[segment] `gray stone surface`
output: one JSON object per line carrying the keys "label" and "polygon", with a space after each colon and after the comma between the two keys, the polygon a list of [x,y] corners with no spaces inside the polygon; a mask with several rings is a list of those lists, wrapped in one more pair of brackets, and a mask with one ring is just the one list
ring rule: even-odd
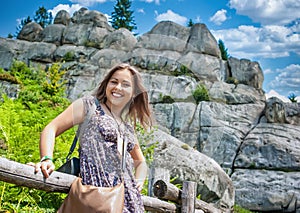
{"label": "gray stone surface", "polygon": [[[300,211],[299,203],[300,197],[299,192],[300,156],[299,152],[300,134],[299,128],[300,120],[300,103],[285,103],[274,98],[266,100],[262,87],[264,76],[259,64],[246,59],[231,58],[227,61],[221,60],[217,42],[204,24],[197,24],[190,29],[169,21],[157,23],[148,33],[135,37],[126,29],[114,30],[108,23],[104,14],[82,8],[71,17],[64,12],[59,13],[55,23],[41,30],[38,26],[25,26],[21,39],[8,39],[0,38],[0,67],[8,70],[14,60],[23,61],[27,64],[45,67],[54,62],[68,60],[61,66],[68,69],[66,76],[68,99],[74,100],[87,93],[91,93],[98,85],[107,71],[113,66],[121,62],[129,62],[140,70],[144,82],[147,89],[159,130],[155,137],[159,143],[155,155],[155,163],[170,170],[171,177],[178,176],[180,180],[192,180],[197,182],[201,196],[218,207],[231,209],[234,203],[241,206],[255,211],[286,212]],[[199,83],[207,88],[210,100],[196,104],[192,94]],[[11,85],[3,80],[2,84],[9,92]],[[233,79],[237,80],[236,84],[225,83]],[[166,98],[171,102],[165,103]]]}

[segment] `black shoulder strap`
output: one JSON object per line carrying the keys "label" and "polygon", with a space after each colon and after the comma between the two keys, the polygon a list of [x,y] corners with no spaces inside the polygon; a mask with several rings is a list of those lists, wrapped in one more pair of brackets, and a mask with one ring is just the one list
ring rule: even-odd
{"label": "black shoulder strap", "polygon": [[[79,133],[79,129],[78,129],[74,138],[68,154],[66,158],[67,162],[69,160],[71,156],[75,149],[78,139]],[[95,98],[95,103],[98,108],[100,106],[99,102],[97,98]]]}
{"label": "black shoulder strap", "polygon": [[[126,153],[128,142],[128,140],[126,136],[123,141],[122,156],[122,169],[123,173],[125,171],[126,163]],[[66,158],[67,162],[69,160],[72,154],[73,153],[77,143],[78,139],[79,129],[78,129],[74,138],[68,154]],[[96,97],[95,99],[95,103],[98,108],[100,105],[99,101]]]}

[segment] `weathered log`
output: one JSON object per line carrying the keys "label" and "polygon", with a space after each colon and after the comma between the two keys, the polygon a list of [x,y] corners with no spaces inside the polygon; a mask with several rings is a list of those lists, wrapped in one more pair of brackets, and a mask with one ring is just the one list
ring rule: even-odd
{"label": "weathered log", "polygon": [[[0,181],[2,181],[14,184],[21,186],[38,189],[48,192],[55,192],[68,193],[71,185],[76,176],[70,175],[55,171],[51,174],[49,178],[45,179],[41,172],[34,174],[34,167],[24,164],[9,160],[5,158],[0,158]],[[145,209],[149,211],[156,212],[166,212],[175,213],[177,206],[174,204],[159,200],[159,199],[146,196],[142,196],[142,201],[143,199]]]}
{"label": "weathered log", "polygon": [[182,197],[181,201],[182,203],[181,212],[184,213],[194,213],[195,211],[196,192],[197,183],[190,181],[183,181],[182,194],[181,198]]}
{"label": "weathered log", "polygon": [[180,190],[174,185],[170,183],[163,180],[159,180],[155,182],[153,186],[153,191],[155,196],[161,199],[172,201],[177,203],[180,204],[181,200],[181,190]]}
{"label": "weathered log", "polygon": [[[174,202],[180,205],[183,203],[181,203],[182,201],[181,197],[182,195],[182,190],[181,190],[172,184],[164,181],[162,180],[158,180],[153,186],[154,190],[153,188],[154,195],[160,199],[173,201]],[[216,208],[212,205],[201,200],[197,199],[196,198],[195,207],[197,209],[199,209],[205,212],[206,213],[221,213],[222,211]]]}
{"label": "weathered log", "polygon": [[0,158],[0,180],[3,181],[15,184],[19,186],[26,186],[26,187],[38,189],[49,192],[57,192],[68,193],[71,184],[76,177],[76,176],[66,174],[54,171],[47,180],[41,173],[42,172],[34,173],[34,167],[9,160],[5,158]]}
{"label": "weathered log", "polygon": [[167,202],[165,201],[160,200],[156,198],[146,196],[142,196],[142,198],[144,205],[145,210],[152,212],[157,212],[161,213],[162,212],[173,213],[178,212],[176,204]]}
{"label": "weathered log", "polygon": [[170,173],[167,169],[163,168],[155,167],[157,166],[152,165],[150,168],[149,176],[148,181],[148,196],[153,197],[154,195],[153,190],[153,186],[156,181],[159,180],[169,181],[170,179]]}

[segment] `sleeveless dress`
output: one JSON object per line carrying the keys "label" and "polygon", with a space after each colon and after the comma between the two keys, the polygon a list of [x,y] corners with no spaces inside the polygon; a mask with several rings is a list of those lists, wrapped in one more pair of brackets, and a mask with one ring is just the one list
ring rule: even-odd
{"label": "sleeveless dress", "polygon": [[[135,147],[134,132],[134,128],[126,122],[124,130],[119,131],[117,123],[110,115],[106,114],[100,105],[97,108],[95,102],[95,97],[91,96],[86,96],[82,98],[85,111],[85,121],[79,126],[80,132],[80,146],[79,150],[80,162],[80,174],[82,178],[82,184],[87,185],[91,185],[105,187],[110,187],[119,184],[124,178],[125,193],[125,197],[123,213],[140,213],[144,212],[144,208],[140,193],[139,194],[133,172],[134,171],[133,160],[129,152]],[[124,172],[122,175],[121,162],[121,155],[117,149],[117,136],[118,130],[123,137],[125,134],[128,139],[128,144],[126,154],[126,167]]]}

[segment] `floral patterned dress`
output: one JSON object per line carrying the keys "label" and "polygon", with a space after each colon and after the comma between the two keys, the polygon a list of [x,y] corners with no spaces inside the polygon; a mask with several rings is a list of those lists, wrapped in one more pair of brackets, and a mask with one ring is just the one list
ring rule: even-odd
{"label": "floral patterned dress", "polygon": [[[91,96],[86,96],[82,98],[84,105],[86,118],[84,123],[80,124],[80,147],[79,151],[80,159],[80,174],[82,178],[82,183],[86,185],[91,185],[105,187],[110,187],[119,184],[124,178],[125,194],[125,199],[123,213],[140,213],[144,212],[144,209],[140,194],[137,188],[133,172],[133,159],[129,153],[133,148],[135,146],[134,133],[133,127],[126,123],[124,130],[118,130],[118,125],[114,119],[110,115],[106,114],[100,105],[96,106],[95,101],[95,97]],[[121,162],[121,155],[117,149],[117,134],[119,131],[122,136],[126,135],[128,139],[128,143],[126,155],[126,167],[124,172],[122,175]]]}

